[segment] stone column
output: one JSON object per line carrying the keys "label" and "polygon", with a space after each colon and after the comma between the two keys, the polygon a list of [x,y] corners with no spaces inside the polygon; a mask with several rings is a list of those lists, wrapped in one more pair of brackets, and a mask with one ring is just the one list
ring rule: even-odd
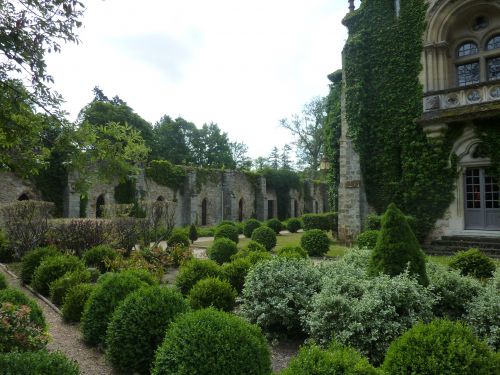
{"label": "stone column", "polygon": [[261,221],[267,220],[267,200],[266,179],[263,177],[258,177],[255,194],[256,205],[255,203],[256,210],[255,214],[257,219]]}

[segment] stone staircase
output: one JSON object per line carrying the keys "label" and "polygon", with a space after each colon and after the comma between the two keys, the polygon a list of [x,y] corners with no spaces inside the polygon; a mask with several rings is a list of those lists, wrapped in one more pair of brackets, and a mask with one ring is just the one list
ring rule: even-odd
{"label": "stone staircase", "polygon": [[461,250],[467,250],[470,248],[477,248],[490,257],[500,259],[500,237],[485,237],[467,236],[461,235],[463,236],[444,236],[439,240],[432,241],[430,245],[424,246],[424,251],[430,255],[452,255]]}

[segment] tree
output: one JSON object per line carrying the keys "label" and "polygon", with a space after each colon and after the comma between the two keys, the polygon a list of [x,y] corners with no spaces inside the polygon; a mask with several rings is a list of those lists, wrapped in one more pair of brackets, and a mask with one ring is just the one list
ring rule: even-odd
{"label": "tree", "polygon": [[82,25],[80,20],[83,14],[84,5],[76,0],[46,0],[42,1],[24,0],[13,0],[9,1],[0,1],[0,51],[3,56],[0,60],[0,82],[3,90],[8,87],[16,91],[17,86],[11,86],[13,76],[25,75],[31,85],[27,91],[33,100],[41,107],[56,106],[61,99],[50,92],[47,84],[54,80],[47,72],[45,58],[46,54],[60,51],[62,43],[70,42],[75,43],[80,42],[74,32]]}
{"label": "tree", "polygon": [[254,161],[253,163],[257,171],[261,171],[269,167],[268,160],[267,158],[261,157],[257,157]]}
{"label": "tree", "polygon": [[180,117],[174,120],[165,114],[156,124],[153,130],[153,140],[151,158],[154,160],[167,160],[176,165],[183,164],[189,164],[193,163],[195,159],[193,153],[193,140],[198,130],[194,124],[185,120]]}
{"label": "tree", "polygon": [[270,168],[277,170],[280,168],[280,156],[278,148],[275,146],[274,146],[268,158],[268,161]]}
{"label": "tree", "polygon": [[194,137],[192,142],[195,165],[213,168],[222,168],[220,167],[234,168],[235,164],[232,155],[230,144],[227,133],[221,131],[217,124],[213,123],[205,124],[199,129]]}
{"label": "tree", "polygon": [[283,147],[281,154],[281,168],[287,170],[291,170],[292,168],[292,163],[290,159],[290,155],[289,155],[292,149],[288,144],[285,144]]}
{"label": "tree", "polygon": [[241,170],[249,170],[252,166],[252,161],[247,154],[248,150],[248,146],[242,142],[231,142],[229,143],[231,150],[233,159],[236,169]]}
{"label": "tree", "polygon": [[290,131],[292,135],[295,139],[294,143],[297,149],[297,154],[299,161],[307,166],[306,168],[313,174],[318,170],[323,153],[324,144],[323,140],[324,132],[323,128],[326,121],[327,115],[326,108],[327,102],[326,98],[317,97],[312,99],[309,103],[305,104],[301,113],[292,115],[291,119],[282,119],[279,124],[284,128]]}

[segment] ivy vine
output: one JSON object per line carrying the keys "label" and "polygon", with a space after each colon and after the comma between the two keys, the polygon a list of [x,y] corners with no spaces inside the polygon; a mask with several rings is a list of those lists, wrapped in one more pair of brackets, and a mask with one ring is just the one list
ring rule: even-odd
{"label": "ivy vine", "polygon": [[185,169],[179,166],[177,166],[168,161],[164,160],[152,160],[146,169],[146,176],[154,181],[160,185],[169,187],[175,191],[179,191],[183,192],[184,188],[185,181],[187,174]]}

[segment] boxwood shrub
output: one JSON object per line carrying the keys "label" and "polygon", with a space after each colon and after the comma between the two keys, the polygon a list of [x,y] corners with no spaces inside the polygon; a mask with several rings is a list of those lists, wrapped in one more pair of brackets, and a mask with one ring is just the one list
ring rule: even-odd
{"label": "boxwood shrub", "polygon": [[225,238],[230,240],[237,244],[239,241],[239,236],[237,227],[235,225],[223,224],[225,225],[218,226],[215,232],[214,239],[215,240],[222,239],[220,238]]}
{"label": "boxwood shrub", "polygon": [[249,250],[245,248],[240,250],[237,253],[231,257],[232,261],[239,259],[245,259],[249,261],[252,265],[259,263],[259,262],[269,260],[273,258],[273,255],[264,248],[263,249],[262,251],[249,251]]}
{"label": "boxwood shrub", "polygon": [[428,324],[418,323],[391,344],[387,352],[383,365],[383,370],[390,374],[449,374],[458,375],[481,374],[498,374],[499,360],[487,345],[474,336],[471,329],[462,322],[452,322],[448,320],[437,319]]}
{"label": "boxwood shrub", "polygon": [[209,307],[228,312],[232,311],[235,305],[235,301],[237,294],[235,290],[228,281],[217,279],[219,278],[208,277],[197,282],[191,289],[188,295],[188,297],[190,304],[193,309],[201,309]]}
{"label": "boxwood shrub", "polygon": [[55,247],[50,246],[46,247],[38,247],[26,253],[21,259],[21,280],[23,284],[30,284],[35,270],[40,264],[44,258],[51,256],[55,256],[61,254]]}
{"label": "boxwood shrub", "polygon": [[85,265],[80,259],[75,256],[69,255],[59,255],[50,257],[44,259],[36,269],[32,281],[32,285],[35,290],[44,296],[48,296],[50,284],[68,272],[80,270],[81,271],[85,270]]}
{"label": "boxwood shrub", "polygon": [[244,283],[245,278],[249,271],[252,265],[251,261],[246,258],[239,258],[223,265],[223,277],[228,280],[232,287],[239,293],[242,291]]}
{"label": "boxwood shrub", "polygon": [[171,247],[176,245],[180,245],[184,247],[188,247],[190,243],[188,236],[184,233],[176,232],[174,232],[170,237],[167,242],[168,242],[168,246]]}
{"label": "boxwood shrub", "polygon": [[378,230],[369,230],[363,232],[359,234],[356,240],[358,248],[365,248],[372,249],[375,247],[380,231]]}
{"label": "boxwood shrub", "polygon": [[302,224],[300,220],[297,218],[291,218],[289,219],[288,219],[286,227],[289,232],[292,233],[296,233],[298,230],[302,228]]}
{"label": "boxwood shrub", "polygon": [[311,256],[322,256],[328,252],[329,248],[330,241],[325,231],[318,229],[312,229],[305,232],[301,239],[301,247]]}
{"label": "boxwood shrub", "polygon": [[164,341],[157,351],[152,371],[152,375],[179,375],[183,374],[224,375],[271,375],[271,367],[270,352],[266,341],[259,329],[240,318],[231,314],[209,309],[204,309],[182,315],[171,324],[167,330]]}
{"label": "boxwood shrub", "polygon": [[117,251],[108,245],[99,245],[94,247],[93,247],[86,251],[83,256],[83,260],[88,267],[93,267],[98,269],[102,274],[110,270],[106,265],[106,261],[110,261],[116,259],[119,255]]}
{"label": "boxwood shrub", "polygon": [[163,341],[167,327],[178,315],[188,311],[189,307],[186,301],[178,291],[167,287],[153,286],[135,291],[126,297],[113,314],[112,318],[107,330],[106,339],[107,348],[106,355],[115,368],[122,374],[149,374],[155,351]]}
{"label": "boxwood shrub", "polygon": [[270,228],[266,226],[262,226],[257,228],[253,231],[251,239],[254,241],[259,243],[265,247],[269,251],[276,246],[277,239],[276,238],[276,233]]}
{"label": "boxwood shrub", "polygon": [[279,234],[283,228],[281,221],[275,218],[271,219],[270,219],[266,222],[266,226],[272,229],[275,233],[275,234],[279,235]]}
{"label": "boxwood shrub", "polygon": [[217,263],[212,260],[191,259],[180,267],[179,271],[175,280],[175,284],[183,295],[187,295],[190,290],[198,281],[207,277],[220,277],[222,274],[222,269]]}
{"label": "boxwood shrub", "polygon": [[460,271],[462,275],[469,275],[481,279],[491,278],[492,277],[496,267],[493,260],[475,248],[472,248],[466,251],[461,251],[454,255],[449,263],[449,267]]}
{"label": "boxwood shrub", "polygon": [[46,326],[45,318],[41,309],[35,301],[27,296],[19,290],[11,288],[7,288],[0,291],[0,304],[6,302],[11,303],[15,305],[27,305],[30,309],[30,317],[33,322],[41,328],[45,328]]}
{"label": "boxwood shrub", "polygon": [[227,238],[219,238],[214,241],[212,245],[208,250],[208,258],[215,261],[220,264],[230,261],[232,255],[236,254],[237,250],[237,246],[235,242]]}
{"label": "boxwood shrub", "polygon": [[261,222],[255,219],[249,219],[244,223],[243,232],[244,236],[248,238],[251,238],[253,231],[258,228],[262,225]]}
{"label": "boxwood shrub", "polygon": [[131,273],[125,272],[120,273],[107,273],[100,281],[92,292],[84,308],[81,320],[81,328],[84,340],[87,344],[92,345],[104,344],[105,339],[106,329],[109,322],[114,311],[120,302],[124,300],[127,295],[140,288],[149,285]]}
{"label": "boxwood shrub", "polygon": [[80,373],[78,365],[76,362],[69,359],[63,354],[59,352],[50,352],[43,350],[39,351],[31,352],[13,352],[0,354],[0,365],[1,373],[5,375],[56,375],[79,375]]}
{"label": "boxwood shrub", "polygon": [[63,300],[62,311],[62,315],[65,322],[80,322],[84,307],[92,292],[96,284],[86,283],[82,283],[84,284],[79,284],[72,287],[68,290]]}
{"label": "boxwood shrub", "polygon": [[306,214],[302,216],[303,226],[304,230],[318,229],[327,231],[332,230],[336,227],[336,213],[327,213],[325,214]]}
{"label": "boxwood shrub", "polygon": [[90,282],[91,278],[91,273],[86,269],[82,270],[78,270],[66,273],[61,277],[54,281],[50,283],[49,287],[50,293],[50,297],[53,303],[58,306],[62,305],[64,298],[68,290],[72,287],[79,284],[84,283]]}
{"label": "boxwood shrub", "polygon": [[306,258],[309,256],[306,252],[302,247],[298,246],[286,246],[276,250],[276,254],[279,256],[291,258]]}

